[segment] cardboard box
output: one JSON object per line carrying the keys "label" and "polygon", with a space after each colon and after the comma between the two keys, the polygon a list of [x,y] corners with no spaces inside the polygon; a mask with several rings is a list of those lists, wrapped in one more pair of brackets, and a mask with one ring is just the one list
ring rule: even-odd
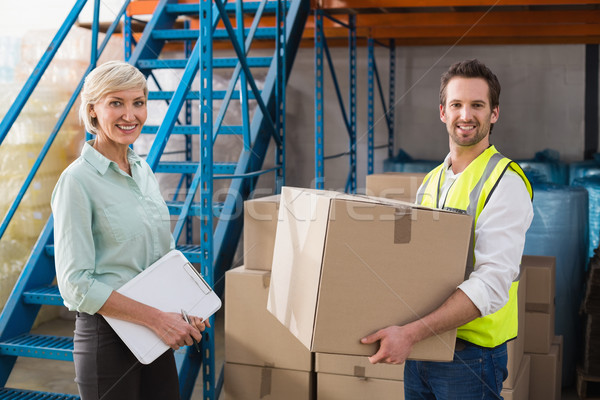
{"label": "cardboard box", "polygon": [[514,387],[511,389],[503,389],[501,392],[501,396],[506,400],[528,400],[529,396],[530,367],[530,355],[524,355]]}
{"label": "cardboard box", "polygon": [[518,334],[516,338],[507,343],[508,360],[507,363],[508,374],[507,378],[503,383],[503,387],[510,389],[514,387],[524,353],[525,341],[525,312],[526,294],[528,277],[526,269],[522,269],[519,284],[517,296],[518,304]]}
{"label": "cardboard box", "polygon": [[526,269],[529,277],[527,291],[526,311],[535,312],[554,313],[555,305],[555,298],[556,272],[555,257],[539,256],[522,256],[522,268]]}
{"label": "cardboard box", "polygon": [[560,400],[561,396],[562,364],[562,336],[555,336],[548,354],[529,354],[531,361],[529,400]]}
{"label": "cardboard box", "polygon": [[[316,352],[356,355],[373,355],[377,350],[378,344],[362,345],[360,339],[386,326],[406,324],[428,314],[441,305],[464,279],[466,262],[470,254],[472,219],[467,215],[426,208],[398,201],[347,195],[334,192],[284,187],[282,192],[279,219],[275,244],[268,308],[309,350]],[[408,358],[447,361],[453,358],[456,330],[424,340],[415,346]]]}
{"label": "cardboard box", "polygon": [[275,195],[256,199],[248,200],[244,202],[244,221],[243,236],[244,264],[248,269],[269,270],[271,269],[275,236],[276,232],[279,203],[280,195]]}
{"label": "cardboard box", "polygon": [[274,368],[253,366],[229,363],[225,363],[223,393],[221,397],[225,400],[314,400],[314,373],[309,372]]}
{"label": "cardboard box", "polygon": [[242,266],[225,272],[225,361],[231,363],[245,364],[307,371],[311,371],[312,365],[312,354],[266,309],[270,278],[270,271],[249,270]]}
{"label": "cardboard box", "polygon": [[375,364],[371,364],[366,356],[361,356],[343,355],[337,354],[315,353],[315,371],[318,373],[324,373],[349,376],[366,379],[374,378],[390,380],[404,380],[404,363],[396,365],[383,363]]}
{"label": "cardboard box", "polygon": [[411,173],[389,172],[385,173],[368,175],[366,178],[366,194],[370,196],[389,198],[404,201],[411,203],[415,202],[418,189],[422,183],[426,173]]}
{"label": "cardboard box", "polygon": [[551,345],[555,335],[555,314],[553,313],[525,312],[525,345],[524,349],[526,353],[532,353],[545,354],[549,353]]}
{"label": "cardboard box", "polygon": [[388,400],[404,400],[404,382],[402,381],[371,378],[364,378],[352,376],[323,373],[317,373],[317,398],[327,400],[363,400],[367,399]]}

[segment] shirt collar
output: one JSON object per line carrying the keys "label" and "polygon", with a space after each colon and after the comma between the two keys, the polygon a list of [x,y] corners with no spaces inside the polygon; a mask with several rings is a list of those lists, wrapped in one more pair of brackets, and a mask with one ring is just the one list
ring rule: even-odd
{"label": "shirt collar", "polygon": [[451,166],[451,156],[449,152],[448,154],[445,158],[443,163],[444,167],[443,167],[446,172]]}
{"label": "shirt collar", "polygon": [[[93,138],[85,143],[81,153],[82,157],[91,165],[101,174],[104,175],[108,169],[111,163],[116,164],[115,162],[110,160],[93,148],[94,140]],[[127,155],[130,166],[139,165],[141,161],[141,159],[132,149],[128,148],[128,155]]]}

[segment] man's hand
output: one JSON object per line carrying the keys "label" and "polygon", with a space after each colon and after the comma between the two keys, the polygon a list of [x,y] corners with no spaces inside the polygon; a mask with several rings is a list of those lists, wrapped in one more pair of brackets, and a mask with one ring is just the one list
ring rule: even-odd
{"label": "man's hand", "polygon": [[373,364],[380,363],[399,364],[404,363],[414,346],[414,342],[410,339],[410,335],[407,335],[406,328],[402,326],[390,326],[361,339],[361,343],[366,344],[371,344],[380,341],[379,351],[368,359]]}
{"label": "man's hand", "polygon": [[431,313],[422,318],[402,326],[390,326],[360,340],[364,344],[369,344],[380,341],[380,347],[378,352],[368,359],[373,364],[381,362],[396,364],[403,363],[411,352],[414,345],[418,342],[434,335],[442,333],[465,324],[481,316],[480,311],[463,291],[458,288],[442,305]]}

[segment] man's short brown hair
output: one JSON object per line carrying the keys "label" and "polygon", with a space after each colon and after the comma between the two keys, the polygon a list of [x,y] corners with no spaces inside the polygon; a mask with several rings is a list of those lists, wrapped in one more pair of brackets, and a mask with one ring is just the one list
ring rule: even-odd
{"label": "man's short brown hair", "polygon": [[446,90],[448,82],[454,77],[475,78],[483,78],[488,84],[491,110],[500,105],[499,104],[499,99],[501,87],[497,77],[487,66],[476,59],[472,59],[455,63],[441,76],[440,97],[440,105],[445,108],[446,98]]}

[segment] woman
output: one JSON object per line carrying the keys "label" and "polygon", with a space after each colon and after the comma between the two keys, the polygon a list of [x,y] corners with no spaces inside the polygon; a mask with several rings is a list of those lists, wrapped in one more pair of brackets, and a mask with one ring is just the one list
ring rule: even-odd
{"label": "woman", "polygon": [[54,219],[55,257],[58,285],[66,307],[77,312],[74,337],[74,360],[76,379],[82,400],[137,399],[179,399],[178,380],[173,353],[169,350],[151,364],[142,366],[101,316],[110,316],[143,325],[155,332],[172,350],[201,340],[207,321],[191,316],[189,325],[176,313],[166,313],[128,298],[115,291],[174,247],[168,210],[159,190],[157,181],[148,164],[129,148],[139,136],[147,115],[147,87],[145,77],[134,67],[124,62],[110,61],[96,68],[86,78],[81,97],[80,117],[86,128],[96,138],[85,143],[80,157],[63,172],[51,197]]}

